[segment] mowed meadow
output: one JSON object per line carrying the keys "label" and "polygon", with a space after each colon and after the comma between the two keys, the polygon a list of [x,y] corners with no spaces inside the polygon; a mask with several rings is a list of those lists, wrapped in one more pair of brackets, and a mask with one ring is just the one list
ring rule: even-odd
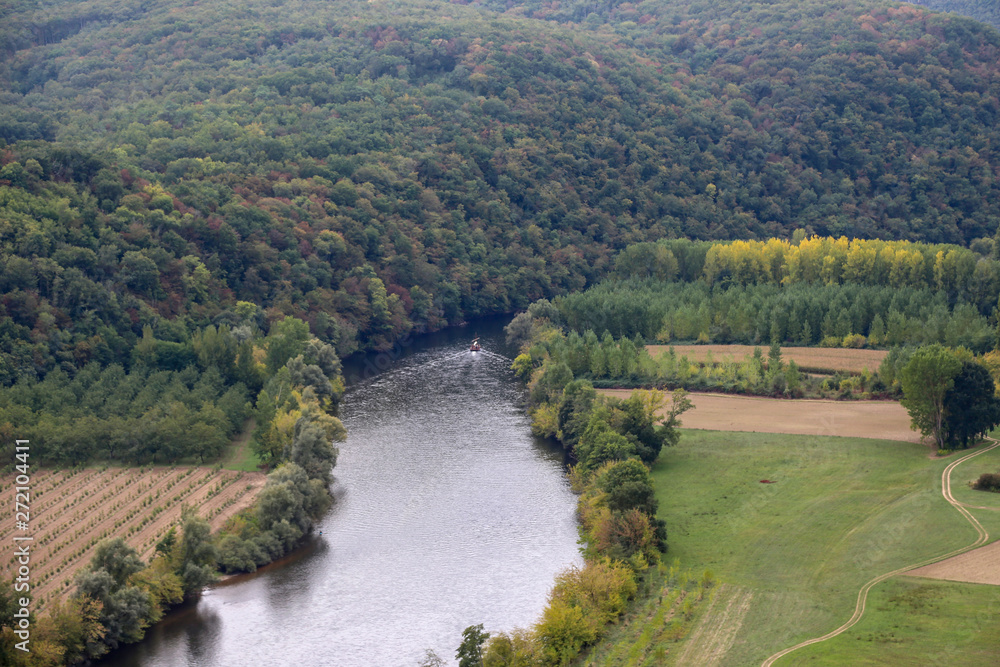
{"label": "mowed meadow", "polygon": [[[867,370],[873,374],[888,354],[887,350],[810,347],[800,347],[791,346],[780,348],[784,362],[793,361],[805,372],[825,374],[833,374],[838,372],[859,373]],[[739,361],[752,356],[755,349],[761,349],[765,357],[768,351],[767,347],[733,344],[721,345],[647,345],[646,350],[655,357],[665,353],[672,347],[677,357],[686,356],[691,362],[704,363],[708,362],[719,363],[730,357],[734,360]]]}
{"label": "mowed meadow", "polygon": [[[65,470],[42,470],[30,476],[30,529],[26,532],[16,531],[13,511],[0,519],[0,535],[27,535],[35,538],[31,544],[31,590],[36,611],[44,608],[45,602],[71,593],[75,574],[89,563],[98,544],[108,538],[123,537],[147,562],[154,553],[157,542],[173,527],[179,525],[183,509],[190,506],[216,530],[239,511],[250,506],[265,483],[264,473],[194,466],[165,466],[140,468],[107,467]],[[0,544],[0,562],[14,563],[15,542],[5,538]],[[14,476],[4,479],[5,488],[14,488]]]}
{"label": "mowed meadow", "polygon": [[[661,643],[651,642],[639,656],[624,657],[600,645],[590,657],[593,665],[756,665],[788,646],[832,631],[851,618],[860,588],[875,576],[973,544],[978,534],[941,495],[941,473],[951,460],[930,457],[926,445],[861,438],[686,430],[678,445],[664,450],[653,469],[661,516],[669,527],[666,562],[678,562],[697,576],[710,569],[717,584],[710,603],[698,606],[697,617],[684,636],[664,635]],[[1000,587],[895,577],[875,587],[861,622],[843,635],[779,659],[775,665],[826,664],[956,664],[948,659],[960,655],[962,665],[994,665],[1000,662],[999,626],[984,619],[1000,610]],[[621,625],[622,636],[657,636],[655,615],[642,614]],[[979,511],[976,516],[993,538],[1000,533],[1000,512]],[[956,482],[995,462],[971,460],[955,470]]]}
{"label": "mowed meadow", "polygon": [[[688,398],[694,407],[681,417],[685,428],[719,431],[860,437],[899,441],[921,442],[921,434],[912,429],[909,416],[897,401],[853,400],[849,401],[803,399],[799,400],[779,399],[707,393],[689,393]],[[600,389],[599,393],[621,399],[629,396],[633,390],[613,389]],[[660,409],[661,415],[666,413],[667,407]]]}

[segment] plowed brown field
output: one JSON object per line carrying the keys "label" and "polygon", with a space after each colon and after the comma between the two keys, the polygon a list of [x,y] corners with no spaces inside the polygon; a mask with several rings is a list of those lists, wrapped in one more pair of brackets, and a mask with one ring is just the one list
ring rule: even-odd
{"label": "plowed brown field", "polygon": [[30,485],[30,519],[28,531],[15,530],[13,503],[14,475],[4,479],[4,504],[11,510],[0,515],[0,561],[6,569],[13,561],[15,548],[14,535],[31,536],[31,591],[36,611],[48,600],[72,590],[73,577],[79,569],[88,564],[98,543],[107,538],[122,537],[147,561],[153,555],[157,541],[179,522],[183,505],[191,506],[217,530],[229,518],[252,503],[265,481],[264,473],[221,470],[204,467],[179,467],[86,469],[77,471],[33,471]]}
{"label": "plowed brown field", "polygon": [[[801,347],[781,347],[782,357],[786,362],[793,359],[798,366],[808,369],[819,369],[860,373],[866,368],[874,373],[888,352],[883,350]],[[675,353],[679,356],[687,356],[690,361],[697,362],[705,361],[710,351],[715,362],[719,362],[730,356],[739,361],[753,354],[754,346],[744,345],[674,345]],[[647,345],[646,350],[654,357],[666,352],[670,346],[662,345]],[[763,345],[762,350],[766,357],[769,348]]]}
{"label": "plowed brown field", "polygon": [[1000,541],[945,560],[910,571],[906,575],[963,582],[1000,585]]}
{"label": "plowed brown field", "polygon": [[[683,427],[710,430],[841,436],[917,442],[921,441],[921,435],[911,429],[909,415],[898,402],[878,401],[788,400],[691,392],[689,396],[695,407],[681,416]],[[604,394],[626,399],[633,390],[598,390]]]}

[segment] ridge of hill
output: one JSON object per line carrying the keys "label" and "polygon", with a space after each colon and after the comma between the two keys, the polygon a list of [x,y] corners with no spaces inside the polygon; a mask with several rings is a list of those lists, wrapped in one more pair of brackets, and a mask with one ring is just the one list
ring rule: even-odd
{"label": "ridge of hill", "polygon": [[1000,3],[996,0],[907,0],[936,11],[953,13],[972,18],[1000,28]]}
{"label": "ridge of hill", "polygon": [[909,5],[853,0],[737,4],[664,2],[542,5],[467,6],[434,2],[196,2],[153,0],[127,6],[111,0],[28,2],[7,5],[0,35],[0,138],[0,254],[0,347],[18,361],[5,377],[86,361],[103,343],[121,358],[146,326],[179,320],[189,330],[223,316],[239,299],[264,305],[268,321],[296,315],[341,352],[389,347],[406,333],[524,307],[537,298],[579,289],[604,274],[612,252],[634,242],[674,236],[704,239],[788,236],[798,227],[809,233],[963,243],[994,235],[1000,215],[1000,32],[975,22]]}

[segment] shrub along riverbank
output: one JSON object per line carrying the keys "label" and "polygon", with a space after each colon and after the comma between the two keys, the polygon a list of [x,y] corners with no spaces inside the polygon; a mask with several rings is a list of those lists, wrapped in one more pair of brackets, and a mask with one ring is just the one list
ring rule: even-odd
{"label": "shrub along riverbank", "polygon": [[[26,380],[0,394],[9,429],[30,436],[41,461],[58,462],[70,457],[116,453],[133,462],[159,462],[206,455],[173,446],[173,442],[196,442],[202,430],[213,432],[213,409],[220,414],[219,438],[234,423],[212,405],[213,396],[223,403],[233,394],[246,400],[246,385],[241,378],[252,378],[258,390],[255,406],[247,402],[236,407],[240,417],[251,411],[257,423],[252,446],[257,458],[273,468],[254,506],[231,519],[215,538],[206,521],[191,513],[185,516],[179,536],[173,528],[157,544],[155,557],[147,565],[122,537],[96,545],[89,568],[77,576],[74,595],[48,605],[44,616],[33,620],[32,652],[14,651],[9,584],[0,589],[3,665],[34,667],[78,663],[103,656],[107,651],[142,639],[145,628],[160,619],[167,608],[199,592],[221,572],[249,572],[292,551],[332,502],[329,487],[338,452],[333,443],[344,439],[346,432],[334,413],[343,389],[339,360],[332,347],[310,336],[307,324],[289,317],[272,325],[266,338],[248,327],[241,334],[226,326],[210,327],[194,337],[198,344],[173,344],[179,352],[189,351],[196,363],[176,372],[162,368],[169,358],[153,354],[148,367],[138,363],[128,374],[119,368],[85,370],[72,379],[51,374],[40,384]],[[120,447],[114,451],[63,446],[66,419],[95,407],[89,425],[94,433],[103,433]],[[149,333],[148,350],[174,349]],[[188,400],[206,401],[200,412],[191,411]]]}
{"label": "shrub along riverbank", "polygon": [[[583,568],[571,568],[558,576],[541,619],[531,628],[500,633],[491,637],[475,627],[466,630],[463,650],[481,649],[483,665],[565,665],[604,634],[608,624],[615,621],[638,591],[644,574],[666,549],[667,526],[656,518],[658,506],[648,465],[657,459],[661,449],[676,442],[678,417],[688,404],[682,392],[675,393],[669,417],[660,421],[655,414],[667,399],[662,392],[640,392],[625,401],[600,396],[588,381],[574,381],[571,373],[549,373],[551,366],[545,363],[527,375],[534,431],[557,438],[578,463],[572,468],[572,484],[581,497],[578,504],[585,561]],[[548,331],[538,329],[537,335],[544,338]]]}
{"label": "shrub along riverbank", "polygon": [[[628,565],[637,586],[633,602],[620,608],[629,620],[590,634],[577,633],[575,647],[590,648],[581,660],[594,665],[702,664],[721,649],[741,664],[758,662],[775,651],[834,628],[849,615],[860,587],[873,576],[965,544],[967,528],[940,498],[941,463],[928,459],[922,446],[851,438],[735,433],[688,432],[682,437],[685,444],[660,451],[645,450],[639,406],[650,405],[662,394],[638,392],[618,404],[592,400],[589,361],[602,354],[627,373],[629,360],[643,358],[633,339],[562,333],[559,303],[538,302],[507,328],[524,346],[513,368],[529,382],[532,423],[538,433],[557,437],[578,459],[572,475],[581,492],[579,508],[588,559],[596,553]],[[646,478],[654,487],[652,525],[677,527],[670,554],[684,563],[708,567],[726,584],[704,596],[689,580],[682,585],[663,567],[640,570],[639,549],[628,551],[607,536],[616,534],[603,519],[613,515],[614,495],[601,477],[605,469],[631,470],[637,483],[632,499],[646,498]],[[959,637],[952,622],[947,628],[937,623],[934,635],[921,645],[937,650],[949,642],[976,664],[990,633],[978,628]],[[542,632],[549,611],[532,630],[519,635],[529,657],[523,662],[499,659],[491,664],[569,664],[572,653],[544,652],[551,639]],[[873,641],[893,641],[891,628],[909,599],[881,597],[885,604],[866,626]],[[892,591],[931,590],[962,618],[968,609],[964,589],[894,582]],[[904,350],[894,350],[880,369],[891,387],[910,355]],[[678,414],[667,413],[662,433],[671,435],[660,445],[679,443]],[[873,647],[863,638],[849,649],[868,660]],[[933,526],[939,539],[921,542],[918,526]],[[676,602],[682,596],[691,603],[687,610]],[[818,506],[841,510],[815,514]],[[830,647],[811,652],[834,656]],[[550,608],[562,598],[553,592]],[[673,402],[683,406],[683,392]],[[483,655],[493,656],[491,642]],[[690,632],[687,644],[677,644]]]}

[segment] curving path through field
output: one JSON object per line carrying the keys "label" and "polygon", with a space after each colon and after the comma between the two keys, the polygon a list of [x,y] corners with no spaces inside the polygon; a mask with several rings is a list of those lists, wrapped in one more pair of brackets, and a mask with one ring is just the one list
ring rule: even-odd
{"label": "curving path through field", "polygon": [[971,507],[954,499],[951,490],[951,472],[961,463],[1000,446],[1000,441],[990,438],[993,444],[978,451],[967,455],[949,464],[942,473],[942,493],[946,501],[956,508],[972,525],[978,534],[977,540],[972,544],[943,555],[930,558],[918,563],[906,566],[881,575],[866,583],[859,592],[854,613],[845,624],[825,635],[801,642],[772,655],[762,663],[762,667],[770,667],[780,658],[801,648],[833,638],[848,630],[860,620],[865,610],[868,592],[877,584],[899,574],[949,558],[981,546],[989,540],[989,534],[967,508]]}

